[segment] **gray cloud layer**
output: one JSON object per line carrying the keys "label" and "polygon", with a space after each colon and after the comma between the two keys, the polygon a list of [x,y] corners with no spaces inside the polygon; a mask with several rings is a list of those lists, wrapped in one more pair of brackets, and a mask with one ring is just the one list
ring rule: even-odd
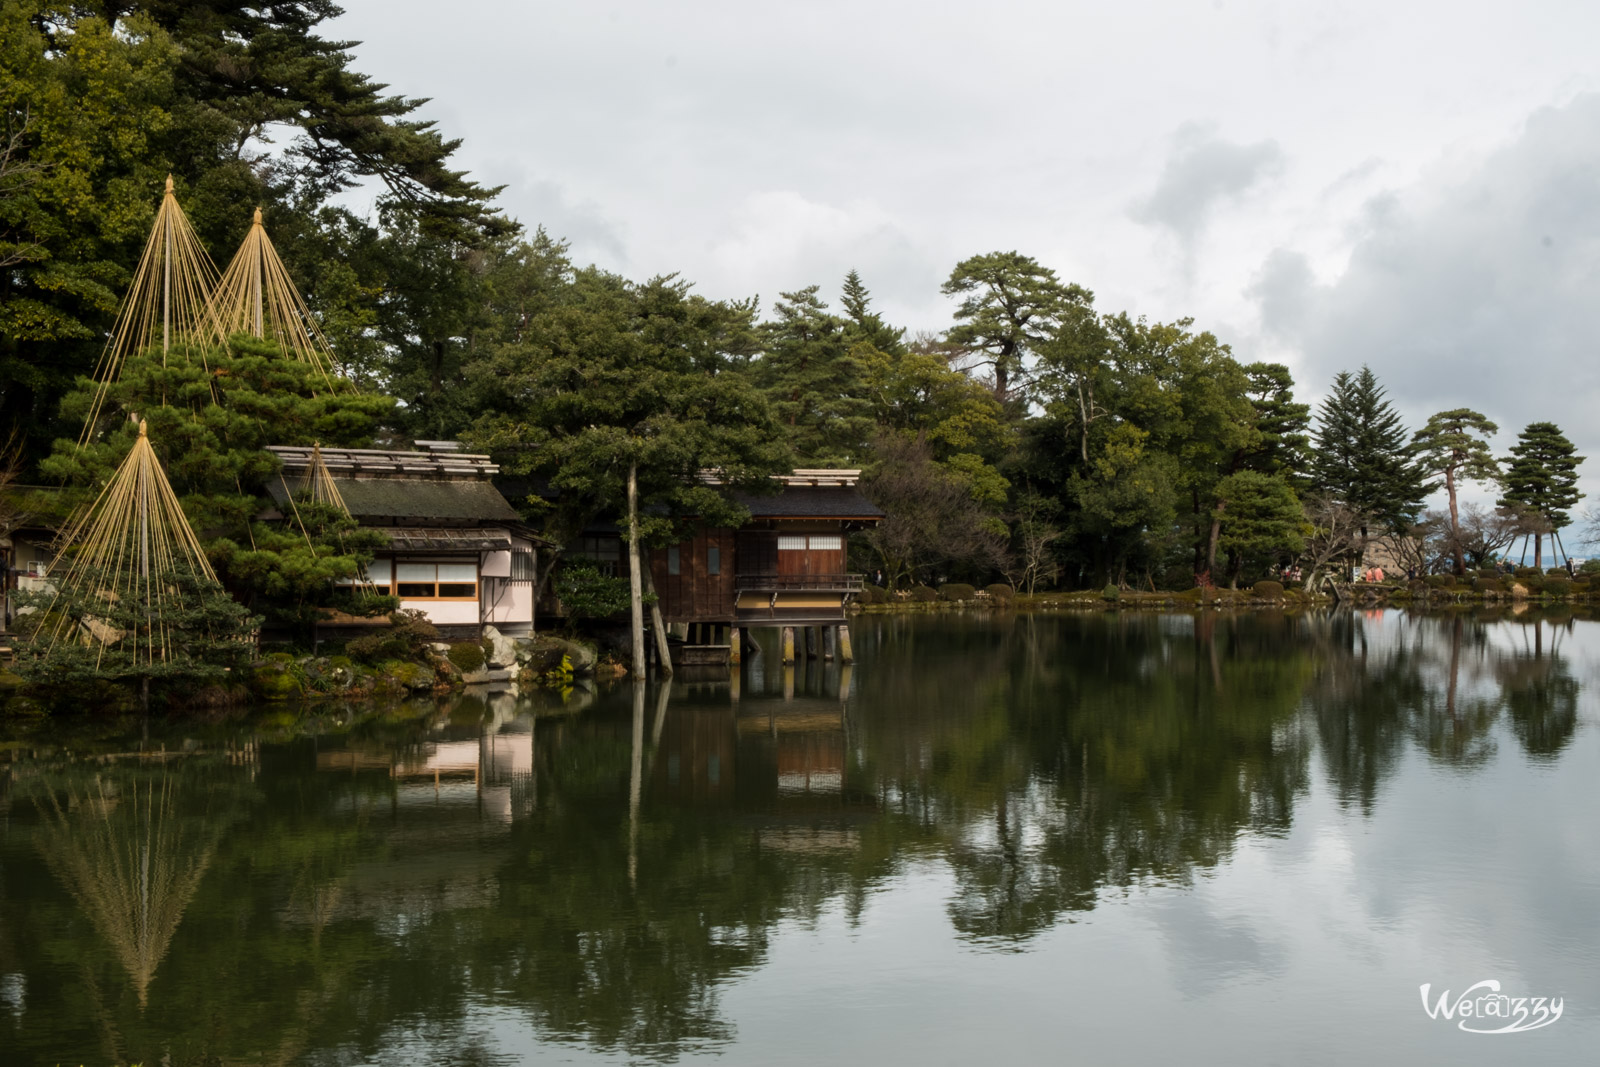
{"label": "gray cloud layer", "polygon": [[1321,285],[1303,255],[1281,248],[1269,257],[1253,285],[1265,329],[1300,354],[1301,379],[1319,391],[1335,372],[1368,363],[1413,417],[1457,406],[1472,406],[1502,425],[1502,446],[1529,421],[1556,420],[1600,471],[1600,360],[1600,95],[1587,95],[1532,115],[1517,138],[1467,173],[1442,174],[1404,193],[1369,200],[1348,266],[1336,280]]}
{"label": "gray cloud layer", "polygon": [[1220,203],[1238,197],[1281,170],[1284,157],[1280,146],[1272,139],[1252,144],[1236,144],[1220,138],[1213,124],[1185,123],[1174,135],[1172,147],[1152,194],[1135,204],[1129,214],[1137,221],[1158,225],[1172,232],[1189,251]]}

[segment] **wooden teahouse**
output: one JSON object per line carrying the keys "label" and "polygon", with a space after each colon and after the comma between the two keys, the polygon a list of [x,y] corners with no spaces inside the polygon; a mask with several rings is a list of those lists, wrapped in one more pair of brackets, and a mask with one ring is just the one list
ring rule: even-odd
{"label": "wooden teahouse", "polygon": [[[421,610],[448,637],[474,640],[488,624],[507,634],[529,633],[534,628],[538,545],[549,544],[529,529],[490,479],[499,470],[487,455],[462,453],[454,442],[416,442],[422,450],[322,449],[270,446],[283,464],[282,475],[268,487],[281,512],[306,482],[318,455],[346,509],[362,526],[377,529],[387,537],[391,548],[370,563],[366,580],[380,592],[399,597],[403,609]],[[370,620],[334,619],[331,624],[370,625]]]}
{"label": "wooden teahouse", "polygon": [[[847,537],[853,531],[876,525],[884,514],[858,491],[859,469],[799,469],[777,478],[781,491],[771,495],[736,495],[751,515],[743,527],[705,529],[686,542],[649,552],[650,573],[665,623],[684,637],[680,654],[686,663],[723,663],[740,657],[745,630],[766,627],[781,629],[785,662],[808,653],[851,660],[846,607],[863,586],[863,575],[847,573]],[[621,561],[620,538],[608,531],[598,531],[567,551],[569,555],[596,558],[603,563]]]}

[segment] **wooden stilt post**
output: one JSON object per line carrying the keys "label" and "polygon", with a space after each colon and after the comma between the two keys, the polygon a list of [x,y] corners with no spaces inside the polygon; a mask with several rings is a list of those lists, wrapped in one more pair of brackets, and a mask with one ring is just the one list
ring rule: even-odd
{"label": "wooden stilt post", "polygon": [[783,700],[788,701],[794,700],[796,668],[790,664],[783,667]]}
{"label": "wooden stilt post", "polygon": [[729,625],[728,629],[729,663],[736,666],[742,662],[744,632],[743,628]]}
{"label": "wooden stilt post", "polygon": [[794,627],[783,627],[781,631],[781,654],[780,658],[783,665],[793,665],[796,661],[796,636]]}
{"label": "wooden stilt post", "polygon": [[849,628],[848,624],[841,624],[836,628],[837,642],[840,662],[851,665],[854,661],[853,650]]}
{"label": "wooden stilt post", "polygon": [[831,662],[836,658],[836,641],[837,627],[821,627],[822,657],[824,661]]}

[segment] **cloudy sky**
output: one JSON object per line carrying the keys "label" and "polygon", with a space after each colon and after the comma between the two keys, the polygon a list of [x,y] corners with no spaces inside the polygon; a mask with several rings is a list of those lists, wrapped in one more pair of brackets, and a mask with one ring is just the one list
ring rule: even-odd
{"label": "cloudy sky", "polygon": [[708,296],[774,295],[818,282],[832,295],[846,270],[858,268],[890,320],[921,330],[947,327],[951,304],[937,289],[957,260],[982,251],[1019,249],[1097,293],[1098,306],[1164,319],[1190,315],[1245,358],[1287,361],[1313,399],[1335,371],[1370,363],[1413,424],[1440,408],[1473,405],[1503,425],[1502,451],[1526,422],[1554,418],[1591,457],[1585,488],[1600,494],[1600,314],[1600,4],[1571,2],[1179,0],[1119,3],[902,0],[567,2],[348,0],[331,33],[359,41],[358,68],[407,95],[432,97],[423,113],[464,143],[457,158],[485,183],[502,184],[509,213],[570,240],[576,257],[638,278],[678,270]]}

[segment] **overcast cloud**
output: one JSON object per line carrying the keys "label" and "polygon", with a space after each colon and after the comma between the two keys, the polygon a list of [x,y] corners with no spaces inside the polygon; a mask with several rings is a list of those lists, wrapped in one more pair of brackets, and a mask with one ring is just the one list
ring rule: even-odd
{"label": "overcast cloud", "polygon": [[1168,319],[1189,314],[1246,358],[1287,361],[1313,400],[1336,370],[1370,363],[1411,419],[1460,403],[1479,408],[1503,425],[1502,450],[1525,422],[1554,417],[1594,460],[1585,487],[1600,493],[1600,422],[1592,346],[1600,214],[1600,4],[1347,1],[1343,2],[985,3],[700,0],[564,3],[461,0],[444,8],[414,0],[349,0],[332,33],[360,41],[357,66],[406,95],[433,97],[424,113],[464,142],[458,159],[486,183],[502,184],[509,213],[570,239],[577,257],[637,277],[678,270],[708,296],[763,298],[819,282],[830,300],[848,269],[859,268],[886,316],[915,330],[947,327],[951,305],[937,287],[960,258],[1014,247],[1095,291],[1100,307]]}

